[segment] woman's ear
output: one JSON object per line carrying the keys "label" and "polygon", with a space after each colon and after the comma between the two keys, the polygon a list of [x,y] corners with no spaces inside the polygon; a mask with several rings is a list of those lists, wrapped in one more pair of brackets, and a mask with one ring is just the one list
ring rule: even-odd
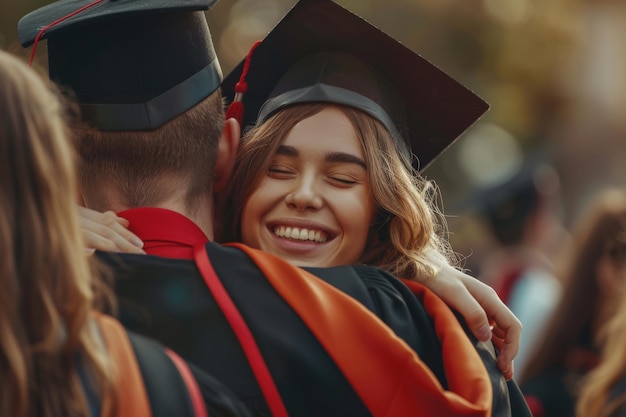
{"label": "woman's ear", "polygon": [[241,128],[238,121],[234,118],[228,118],[225,122],[224,127],[218,145],[218,153],[213,188],[213,192],[217,193],[224,190],[232,173],[239,145]]}

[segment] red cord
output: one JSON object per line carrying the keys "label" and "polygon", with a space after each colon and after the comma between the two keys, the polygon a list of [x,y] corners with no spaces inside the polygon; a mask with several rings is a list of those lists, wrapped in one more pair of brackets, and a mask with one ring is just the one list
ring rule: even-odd
{"label": "red cord", "polygon": [[33,47],[30,58],[29,62],[29,66],[33,66],[32,65],[38,43],[41,37],[47,30],[56,25],[68,19],[69,18],[74,16],[95,5],[105,0],[96,0],[84,6],[67,15],[60,18],[41,29],[35,38],[33,43]]}
{"label": "red cord", "polygon": [[239,342],[261,389],[273,417],[288,417],[288,413],[269,369],[254,337],[245,320],[217,275],[210,261],[208,254],[204,245],[199,245],[194,248],[194,255],[197,266],[208,288],[231,327]]}
{"label": "red cord", "polygon": [[192,405],[195,417],[209,417],[209,415],[200,389],[196,380],[186,362],[177,354],[169,348],[165,348],[165,352],[170,358],[179,372],[186,386]]}

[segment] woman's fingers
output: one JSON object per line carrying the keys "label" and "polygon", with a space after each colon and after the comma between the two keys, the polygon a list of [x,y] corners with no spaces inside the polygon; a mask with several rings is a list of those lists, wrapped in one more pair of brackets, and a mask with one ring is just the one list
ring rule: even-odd
{"label": "woman's fingers", "polygon": [[511,379],[513,375],[513,360],[517,353],[519,346],[522,326],[519,320],[503,302],[492,288],[479,280],[448,265],[443,265],[440,271],[429,284],[430,289],[434,292],[463,317],[470,329],[477,339],[484,341],[492,339],[499,352],[497,360],[499,368],[507,379]]}
{"label": "woman's fingers", "polygon": [[142,248],[144,243],[134,234],[127,229],[128,225],[128,221],[109,211],[103,213],[82,207],[78,207],[81,220],[81,226],[86,247],[86,251],[102,250],[103,251],[118,252],[140,254],[145,254]]}

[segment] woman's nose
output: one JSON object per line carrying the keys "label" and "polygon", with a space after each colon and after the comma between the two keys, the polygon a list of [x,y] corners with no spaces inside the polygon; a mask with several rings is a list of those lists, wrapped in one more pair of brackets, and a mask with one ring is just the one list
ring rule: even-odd
{"label": "woman's nose", "polygon": [[312,181],[301,181],[295,189],[285,197],[285,202],[289,208],[293,208],[299,211],[312,210],[319,210],[323,204],[323,199],[319,192],[316,189]]}

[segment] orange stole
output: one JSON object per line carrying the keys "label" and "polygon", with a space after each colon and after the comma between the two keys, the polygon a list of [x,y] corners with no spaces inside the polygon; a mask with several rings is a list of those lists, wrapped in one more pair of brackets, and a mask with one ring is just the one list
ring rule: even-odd
{"label": "orange stole", "polygon": [[447,305],[425,287],[413,282],[409,285],[416,295],[422,297],[425,309],[434,320],[436,331],[442,345],[445,374],[450,388],[445,390],[432,372],[410,347],[376,316],[355,300],[306,271],[292,266],[275,256],[236,243],[227,245],[243,250],[256,264],[274,288],[300,317],[344,374],[373,416],[413,417],[417,415],[458,416],[491,416],[492,389],[489,377],[481,359],[457,319]]}
{"label": "orange stole", "polygon": [[151,408],[147,393],[135,354],[125,329],[114,318],[100,314],[95,314],[96,318],[108,352],[116,369],[118,404],[114,415],[118,417],[152,417]]}

